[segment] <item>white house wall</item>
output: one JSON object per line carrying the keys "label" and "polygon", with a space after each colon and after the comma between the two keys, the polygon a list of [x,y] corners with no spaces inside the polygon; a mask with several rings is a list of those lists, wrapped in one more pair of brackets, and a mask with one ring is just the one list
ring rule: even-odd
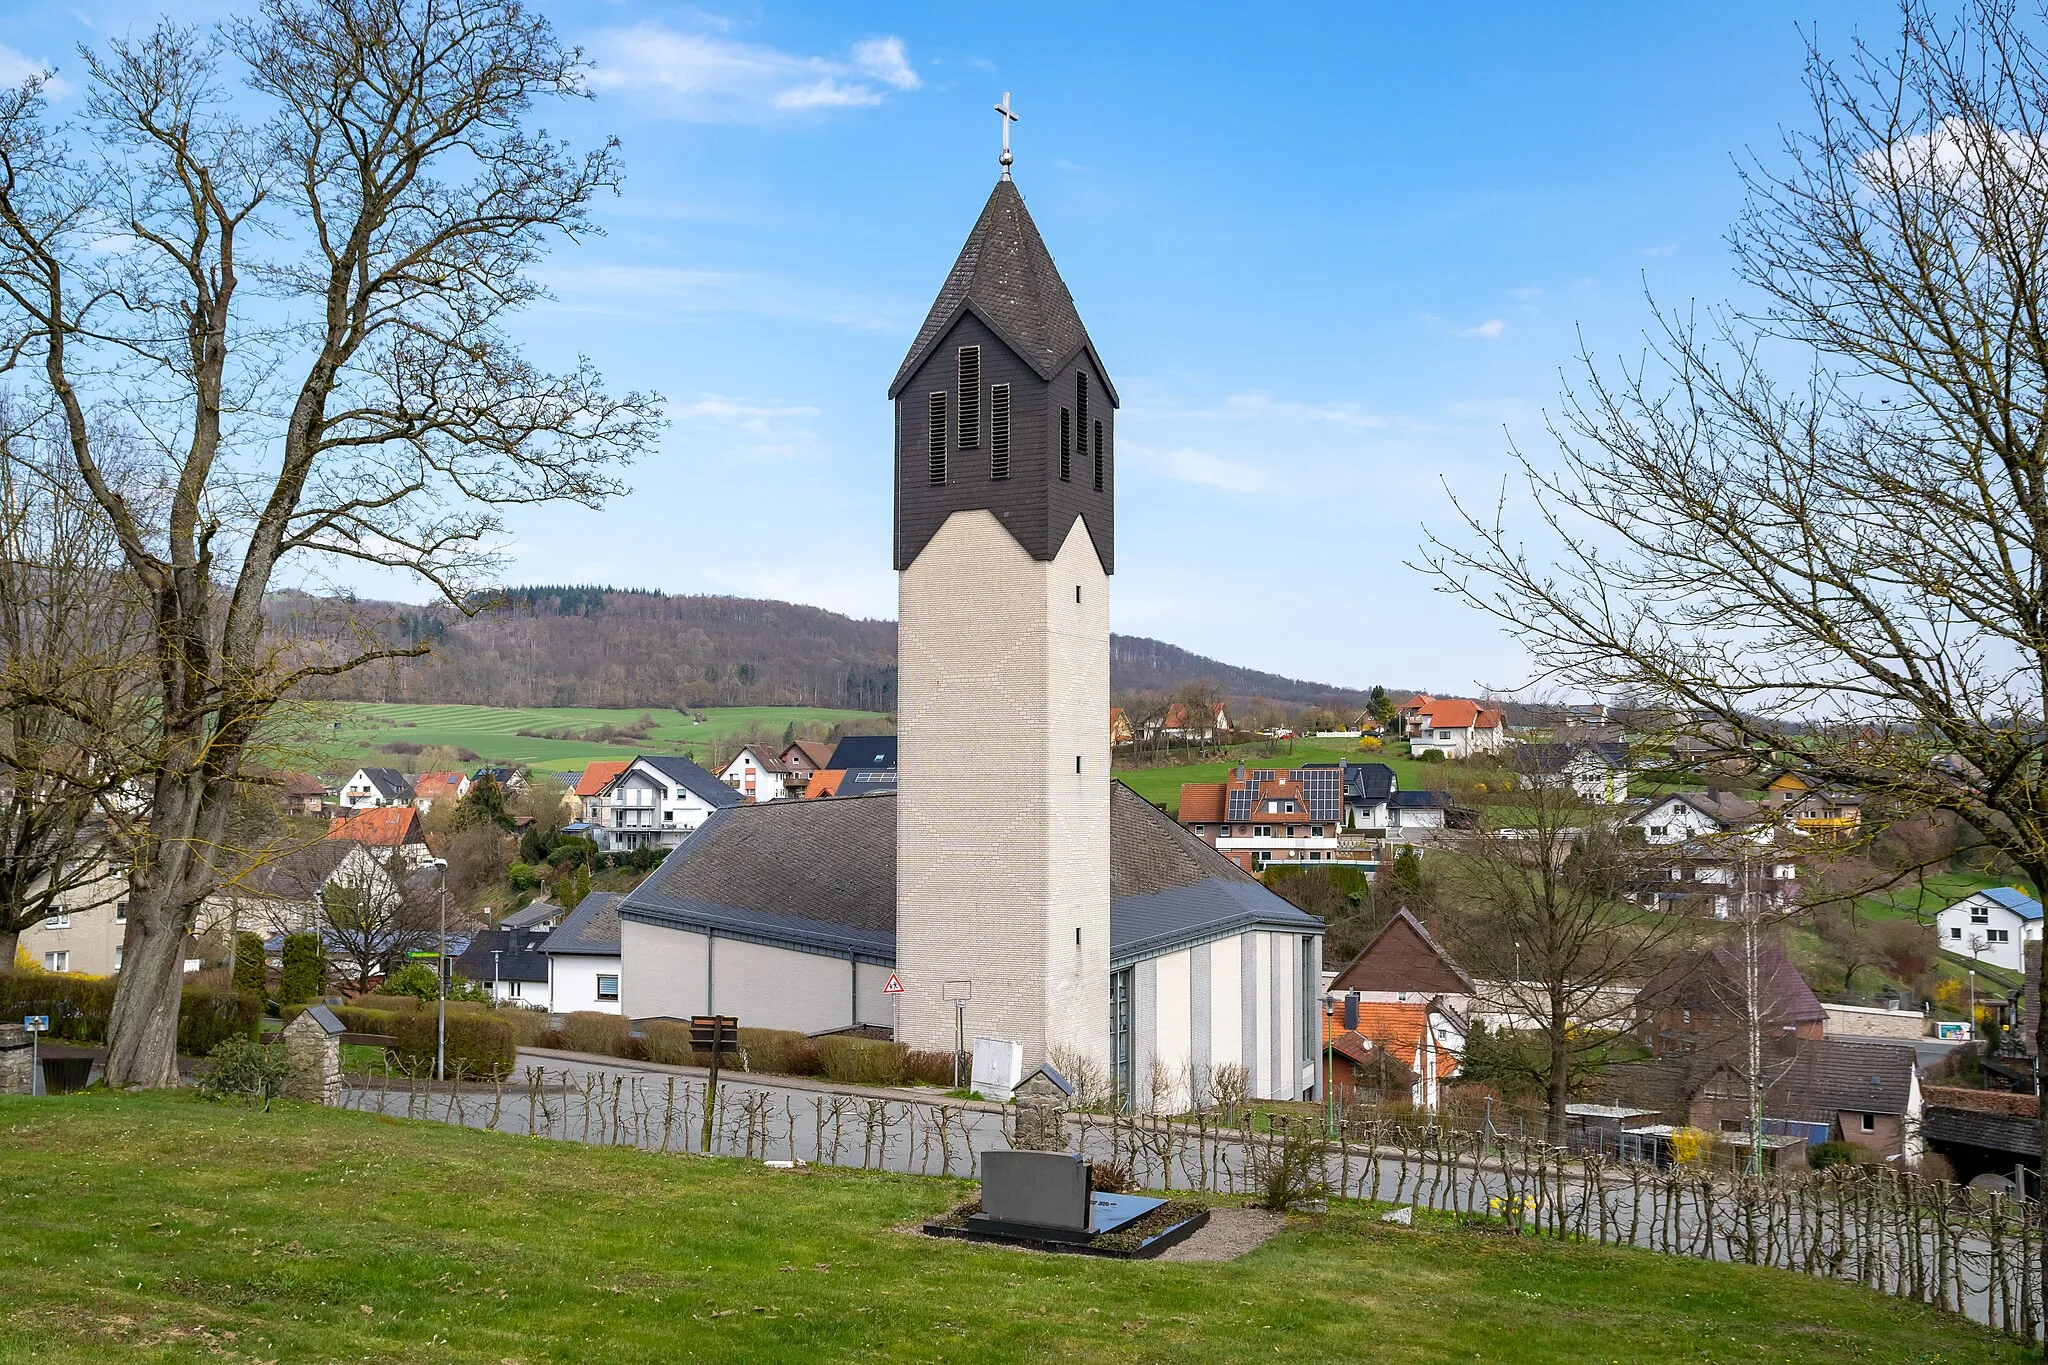
{"label": "white house wall", "polygon": [[550,954],[551,972],[549,1008],[554,1013],[587,1012],[621,1013],[623,1005],[623,978],[619,999],[601,1000],[597,988],[599,975],[622,976],[622,958],[575,954]]}
{"label": "white house wall", "polygon": [[[1298,933],[1255,931],[1182,949],[1133,963],[1133,1077],[1140,1108],[1155,1101],[1168,1110],[1185,1109],[1194,1097],[1207,1101],[1216,1068],[1233,1064],[1243,1067],[1255,1098],[1298,1099],[1316,1084],[1314,1042],[1305,1039],[1301,988],[1304,946]],[[1320,982],[1320,955],[1308,964]]]}
{"label": "white house wall", "polygon": [[862,1023],[890,1025],[891,999],[882,993],[889,969],[844,958],[625,920],[621,925],[623,959],[621,1005],[628,1018],[683,1017],[714,1012],[737,1017],[743,1027],[823,1033]]}

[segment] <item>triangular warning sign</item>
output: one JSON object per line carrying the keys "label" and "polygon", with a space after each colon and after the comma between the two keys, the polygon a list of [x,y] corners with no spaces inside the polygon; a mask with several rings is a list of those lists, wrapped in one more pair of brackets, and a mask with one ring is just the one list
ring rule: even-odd
{"label": "triangular warning sign", "polygon": [[883,988],[883,994],[902,994],[904,989],[898,976],[892,972]]}

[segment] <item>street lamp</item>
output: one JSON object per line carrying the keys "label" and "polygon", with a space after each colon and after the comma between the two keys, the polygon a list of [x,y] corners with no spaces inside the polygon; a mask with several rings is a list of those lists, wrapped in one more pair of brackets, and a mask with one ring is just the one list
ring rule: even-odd
{"label": "street lamp", "polygon": [[446,1008],[447,972],[447,889],[446,882],[447,860],[439,860],[440,885],[439,950],[437,961],[437,1045],[435,1075],[437,1080],[445,1080]]}
{"label": "street lamp", "polygon": [[1335,1007],[1334,999],[1326,994],[1323,1000],[1323,1007],[1325,1018],[1321,1054],[1327,1114],[1326,1133],[1334,1137],[1336,1129],[1335,1074],[1332,1029]]}

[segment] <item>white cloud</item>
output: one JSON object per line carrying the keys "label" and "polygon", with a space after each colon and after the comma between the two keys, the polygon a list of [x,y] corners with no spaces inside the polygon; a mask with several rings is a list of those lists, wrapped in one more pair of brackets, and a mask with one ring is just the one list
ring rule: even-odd
{"label": "white cloud", "polygon": [[1270,487],[1272,473],[1270,469],[1212,454],[1206,451],[1184,446],[1170,449],[1160,449],[1126,440],[1122,444],[1122,453],[1127,458],[1136,460],[1140,466],[1174,481],[1221,489],[1235,493],[1258,492]]}
{"label": "white cloud", "polygon": [[1458,330],[1453,334],[1463,337],[1473,337],[1487,339],[1496,339],[1502,335],[1505,330],[1505,324],[1502,319],[1494,318],[1470,328]]}
{"label": "white cloud", "polygon": [[1510,297],[1519,301],[1526,301],[1535,299],[1544,295],[1545,291],[1542,287],[1529,286],[1512,289],[1508,291]]}
{"label": "white cloud", "polygon": [[854,45],[852,52],[854,64],[862,72],[900,90],[913,90],[921,87],[923,81],[908,62],[903,41],[900,37],[889,36],[862,40]]}
{"label": "white cloud", "polygon": [[1677,244],[1671,243],[1644,248],[1641,253],[1645,257],[1655,259],[1668,257],[1674,254],[1678,248]]}
{"label": "white cloud", "polygon": [[890,35],[857,42],[846,59],[805,55],[702,33],[675,31],[652,22],[600,31],[590,42],[595,64],[591,79],[595,86],[642,94],[676,118],[712,122],[760,122],[824,109],[870,107],[882,103],[892,92],[916,90],[923,82],[909,62],[901,39]]}
{"label": "white cloud", "polygon": [[[32,58],[13,48],[0,43],[0,87],[12,87],[19,86],[33,76],[43,75],[52,71],[52,64]],[[45,84],[45,92],[51,100],[61,98],[69,91],[66,83],[52,73]]]}

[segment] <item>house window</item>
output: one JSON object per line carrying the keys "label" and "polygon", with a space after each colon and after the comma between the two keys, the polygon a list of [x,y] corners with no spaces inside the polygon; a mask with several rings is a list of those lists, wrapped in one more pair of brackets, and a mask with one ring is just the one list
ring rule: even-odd
{"label": "house window", "polygon": [[1010,478],[1011,389],[1009,384],[997,384],[992,387],[991,436],[991,474],[993,479],[1002,480]]}
{"label": "house window", "polygon": [[619,997],[619,976],[615,974],[598,974],[597,979],[597,999],[601,1001],[617,1001]]}
{"label": "house window", "polygon": [[1951,926],[1950,931],[1951,938],[1955,940],[1961,940],[1963,933],[1961,926]]}
{"label": "house window", "polygon": [[124,925],[127,921],[127,901],[118,899],[114,907],[114,923]]}
{"label": "house window", "polygon": [[51,951],[44,954],[44,970],[55,973],[63,973],[69,971],[69,951]]}
{"label": "house window", "polygon": [[1103,424],[1099,420],[1094,423],[1093,434],[1093,483],[1094,491],[1100,492],[1104,490],[1105,474],[1105,465]]}
{"label": "house window", "polygon": [[114,950],[114,969],[117,973],[121,968],[124,957],[125,944],[116,944]]}
{"label": "house window", "polygon": [[929,398],[928,435],[928,478],[931,485],[944,485],[947,480],[947,395],[943,392],[933,392]]}
{"label": "house window", "polygon": [[1060,411],[1060,451],[1059,476],[1061,481],[1071,481],[1071,411],[1063,406]]}
{"label": "house window", "polygon": [[1647,833],[1654,838],[1660,838],[1666,836],[1668,826],[1649,826]]}
{"label": "house window", "polygon": [[44,928],[55,930],[68,929],[70,925],[69,913],[57,913],[47,917],[44,922]]}
{"label": "house window", "polygon": [[1972,924],[1988,924],[1988,907],[1976,906],[1971,909],[1970,916]]}
{"label": "house window", "polygon": [[1994,944],[2003,944],[2008,943],[2010,938],[2009,931],[2005,929],[1989,929],[1986,936],[1989,943]]}
{"label": "house window", "polygon": [[1205,834],[1205,826],[1198,823],[1193,826],[1193,832],[1199,836]]}
{"label": "house window", "polygon": [[1866,1112],[1860,1115],[1860,1130],[1865,1133],[1875,1132],[1875,1114]]}
{"label": "house window", "polygon": [[1259,825],[1254,827],[1254,837],[1265,838],[1271,837],[1272,833],[1272,827],[1268,825]]}
{"label": "house window", "polygon": [[973,449],[979,447],[980,391],[979,360],[980,356],[979,346],[965,346],[958,350],[958,385],[961,398],[959,414],[959,446],[963,449]]}

